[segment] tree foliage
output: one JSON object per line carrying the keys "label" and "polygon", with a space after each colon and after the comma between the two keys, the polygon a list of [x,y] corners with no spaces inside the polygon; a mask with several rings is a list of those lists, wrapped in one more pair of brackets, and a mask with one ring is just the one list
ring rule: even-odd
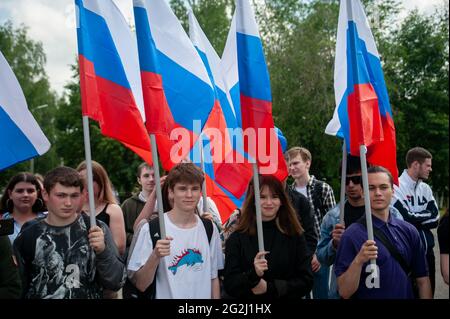
{"label": "tree foliage", "polygon": [[[44,173],[51,168],[58,164],[58,157],[54,147],[56,135],[51,120],[54,116],[56,109],[57,101],[55,93],[51,91],[49,82],[44,68],[46,61],[46,57],[41,43],[30,39],[27,33],[27,28],[23,25],[15,27],[11,21],[7,21],[2,25],[0,25],[0,50],[3,54],[13,70],[24,92],[28,106],[31,111],[52,145],[49,151],[41,157],[34,159],[34,167],[36,172]],[[0,173],[0,186],[4,186],[10,177],[21,171],[30,171],[31,161],[26,161]]]}
{"label": "tree foliage", "polygon": [[385,71],[389,80],[389,89],[391,102],[397,112],[395,118],[398,140],[398,150],[399,168],[405,168],[404,158],[408,149],[415,146],[422,146],[430,150],[433,155],[433,172],[430,177],[433,190],[448,197],[448,176],[449,144],[448,128],[449,120],[448,116],[449,106],[449,67],[448,62],[449,46],[448,23],[448,4],[440,8],[433,16],[424,16],[415,11],[409,14],[394,33],[392,39],[395,44],[391,49]]}

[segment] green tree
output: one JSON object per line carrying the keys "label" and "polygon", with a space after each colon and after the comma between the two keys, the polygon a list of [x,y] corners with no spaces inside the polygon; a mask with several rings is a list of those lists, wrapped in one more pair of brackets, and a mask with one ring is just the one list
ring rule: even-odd
{"label": "green tree", "polygon": [[405,18],[400,27],[393,35],[392,40],[395,44],[392,48],[385,68],[390,84],[390,95],[391,103],[397,111],[395,119],[398,140],[397,147],[399,168],[405,168],[404,158],[408,149],[415,146],[421,146],[430,150],[433,155],[433,172],[431,176],[433,191],[448,199],[448,169],[449,151],[448,146],[449,138],[448,133],[449,77],[449,67],[448,63],[449,47],[448,22],[448,4],[438,8],[432,16],[426,16],[413,11]]}
{"label": "green tree", "polygon": [[[51,90],[47,75],[44,68],[46,61],[46,57],[42,47],[42,43],[29,39],[27,27],[23,25],[15,27],[10,20],[0,26],[0,50],[3,54],[13,70],[23,90],[29,108],[38,123],[52,145],[49,151],[42,156],[34,159],[34,167],[36,172],[44,173],[51,168],[58,164],[58,158],[54,147],[55,141],[55,133],[52,123],[47,119],[51,119],[56,110],[56,94]],[[0,173],[0,185],[5,185],[9,178],[21,171],[30,171],[30,160],[16,165]]]}
{"label": "green tree", "polygon": [[[256,12],[262,12],[270,18],[262,24],[261,34],[267,34],[265,45],[265,50],[270,73],[273,99],[273,111],[275,123],[283,132],[288,141],[288,147],[300,145],[312,150],[313,162],[311,172],[319,178],[325,179],[337,188],[338,182],[338,165],[341,155],[341,142],[337,139],[324,134],[325,127],[332,116],[335,105],[334,99],[333,74],[335,37],[338,13],[338,1],[332,2],[314,1],[309,4],[300,4],[292,1],[290,8],[282,1],[266,1],[270,4],[270,9],[265,11],[260,9]],[[280,33],[272,31],[277,29],[285,30]]]}
{"label": "green tree", "polygon": [[[209,0],[188,0],[187,2],[192,9],[200,25],[213,46],[220,55],[223,50],[228,33],[231,20],[231,13],[234,7],[233,5],[234,1],[230,0],[217,0],[213,1]],[[189,26],[187,12],[186,2],[182,0],[171,0],[170,3],[175,13],[182,23],[183,26],[187,33],[189,32]]]}

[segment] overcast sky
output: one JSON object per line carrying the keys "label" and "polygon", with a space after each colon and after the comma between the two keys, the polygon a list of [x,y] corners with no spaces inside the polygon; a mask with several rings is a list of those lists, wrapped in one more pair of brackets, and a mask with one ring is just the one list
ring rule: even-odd
{"label": "overcast sky", "polygon": [[[71,72],[69,65],[74,63],[77,53],[74,5],[74,0],[0,0],[0,24],[9,19],[13,21],[14,25],[25,24],[29,29],[28,34],[31,39],[42,42],[47,59],[46,69],[52,87],[58,94],[62,94],[64,85],[70,80]],[[440,4],[446,0],[403,0],[405,9],[410,10],[416,7],[422,12],[432,12],[435,5]],[[132,0],[114,0],[124,14],[128,21],[132,21]]]}

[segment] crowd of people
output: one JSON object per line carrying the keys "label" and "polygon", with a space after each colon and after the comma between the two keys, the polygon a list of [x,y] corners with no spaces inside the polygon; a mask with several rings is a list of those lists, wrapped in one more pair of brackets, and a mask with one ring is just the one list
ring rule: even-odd
{"label": "crowd of people", "polygon": [[[12,220],[11,232],[0,236],[0,298],[61,299],[134,299],[217,299],[221,298],[260,299],[433,299],[435,288],[436,257],[433,252],[435,243],[432,229],[438,228],[440,270],[448,286],[448,211],[441,217],[430,186],[425,183],[432,169],[432,155],[422,147],[412,148],[406,155],[407,167],[396,185],[390,172],[382,167],[368,165],[368,190],[363,188],[360,158],[349,156],[346,162],[345,195],[342,206],[337,203],[330,185],[310,174],[312,155],[305,147],[294,147],[286,152],[285,157],[293,182],[289,184],[269,175],[259,175],[259,190],[251,180],[247,188],[244,203],[224,222],[212,198],[207,198],[208,205],[203,206],[202,189],[205,174],[193,163],[180,163],[161,179],[162,203],[157,200],[153,167],[143,162],[137,169],[137,182],[141,189],[119,206],[106,170],[100,163],[92,161],[94,209],[91,213],[88,201],[86,163],[82,162],[77,168],[59,167],[48,172],[43,179],[25,172],[12,177],[5,190],[0,203],[1,221]],[[255,196],[259,192],[263,249],[258,232]],[[165,237],[161,233],[158,207],[164,210]],[[373,225],[374,239],[368,239],[368,225]],[[371,212],[365,210],[365,196],[370,199]],[[91,225],[89,214],[95,214],[96,225]]]}

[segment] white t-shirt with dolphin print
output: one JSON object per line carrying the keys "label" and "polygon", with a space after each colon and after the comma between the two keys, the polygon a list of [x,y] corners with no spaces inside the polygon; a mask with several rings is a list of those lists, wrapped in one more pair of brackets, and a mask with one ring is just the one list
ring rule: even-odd
{"label": "white t-shirt with dolphin print", "polygon": [[[184,229],[180,228],[171,222],[167,214],[164,214],[166,231],[166,235],[172,237],[170,254],[172,255],[161,258],[156,275],[156,299],[211,299],[211,280],[218,277],[218,270],[223,269],[224,265],[224,259],[222,251],[220,237],[216,227],[213,227],[212,242],[208,243],[207,234],[203,223],[197,215],[197,225],[188,229]],[[136,239],[134,248],[129,259],[127,269],[133,273],[143,267],[153,250],[153,245],[150,237],[149,226],[146,222],[140,229]]]}

